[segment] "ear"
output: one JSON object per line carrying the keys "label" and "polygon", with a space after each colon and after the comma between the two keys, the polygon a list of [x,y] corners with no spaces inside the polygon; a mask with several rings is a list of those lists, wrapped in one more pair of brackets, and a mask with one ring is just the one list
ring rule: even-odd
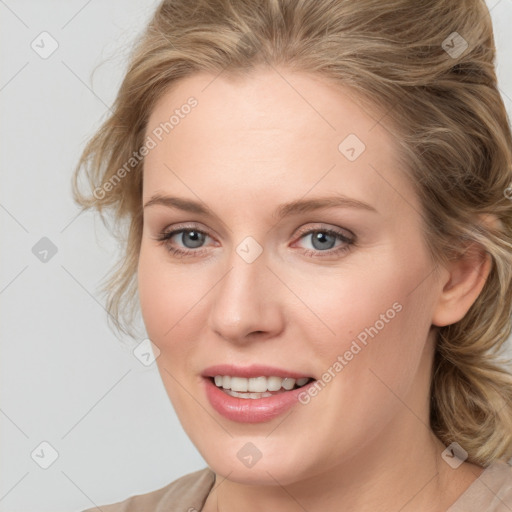
{"label": "ear", "polygon": [[[456,323],[462,319],[475,301],[483,288],[490,272],[492,264],[491,256],[476,242],[470,242],[465,251],[459,258],[450,262],[443,273],[442,289],[432,317],[432,324],[440,327]],[[483,222],[496,222],[487,215],[481,218]]]}

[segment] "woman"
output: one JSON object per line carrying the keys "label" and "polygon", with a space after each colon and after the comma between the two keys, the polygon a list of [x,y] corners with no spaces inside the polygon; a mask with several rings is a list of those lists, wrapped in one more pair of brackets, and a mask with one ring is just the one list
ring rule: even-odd
{"label": "woman", "polygon": [[[75,176],[75,199],[85,208],[110,211],[126,230],[125,256],[108,282],[108,307],[118,330],[129,333],[136,293],[165,387],[183,427],[209,466],[158,490],[101,508],[107,512],[135,510],[279,511],[495,511],[512,509],[512,471],[506,460],[512,456],[512,377],[499,355],[512,329],[512,135],[496,82],[492,26],[484,3],[478,0],[425,2],[368,0],[174,0],[162,2],[136,48],[110,117],[86,147]],[[91,191],[78,191],[78,178],[85,171]]]}

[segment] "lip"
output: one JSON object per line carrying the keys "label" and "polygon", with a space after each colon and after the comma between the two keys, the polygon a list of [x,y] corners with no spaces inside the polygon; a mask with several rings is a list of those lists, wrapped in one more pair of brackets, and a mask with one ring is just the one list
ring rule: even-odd
{"label": "lip", "polygon": [[273,376],[284,378],[288,377],[296,379],[305,378],[314,378],[313,376],[279,368],[263,365],[252,365],[244,367],[226,364],[207,367],[201,374],[204,377],[215,377],[216,375],[240,377],[250,378],[264,376],[268,377]]}
{"label": "lip", "polygon": [[316,383],[316,379],[299,388],[279,393],[272,396],[256,399],[233,397],[227,394],[215,385],[211,377],[205,375],[203,378],[206,396],[214,410],[221,415],[229,420],[240,423],[261,423],[269,421],[277,417],[299,403],[298,397],[303,392]]}

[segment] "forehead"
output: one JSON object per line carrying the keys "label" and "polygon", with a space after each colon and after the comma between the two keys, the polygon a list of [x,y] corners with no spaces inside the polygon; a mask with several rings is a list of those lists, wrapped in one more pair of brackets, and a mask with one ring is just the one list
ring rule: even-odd
{"label": "forehead", "polygon": [[217,75],[198,73],[177,81],[158,101],[148,121],[146,136],[155,139],[156,145],[145,158],[144,198],[157,191],[177,190],[190,195],[185,186],[194,184],[194,191],[208,195],[208,190],[236,191],[238,195],[248,192],[253,197],[289,196],[291,200],[308,193],[337,192],[364,199],[378,207],[403,202],[406,195],[413,203],[412,191],[399,166],[397,155],[397,141],[378,121],[383,115],[379,108],[369,109],[353,91],[332,83],[317,75],[264,68],[256,70],[246,76]]}

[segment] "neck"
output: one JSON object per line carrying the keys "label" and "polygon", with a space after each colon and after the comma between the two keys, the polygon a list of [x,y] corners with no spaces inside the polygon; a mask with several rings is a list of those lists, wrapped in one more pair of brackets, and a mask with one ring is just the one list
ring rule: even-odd
{"label": "neck", "polygon": [[440,457],[445,446],[425,427],[423,434],[412,438],[410,443],[402,443],[398,450],[395,438],[401,434],[391,428],[386,439],[381,437],[368,445],[354,457],[309,478],[283,487],[278,481],[274,486],[244,485],[217,476],[214,487],[208,498],[204,511],[232,512],[240,510],[251,512],[266,510],[279,510],[283,512],[297,512],[303,510],[322,510],[326,512],[345,510],[353,512],[372,511],[431,512],[444,511],[452,504],[477,475],[470,472],[468,482],[468,472],[459,468],[457,476],[464,477],[464,482],[454,483],[454,477],[448,473],[453,471]]}

